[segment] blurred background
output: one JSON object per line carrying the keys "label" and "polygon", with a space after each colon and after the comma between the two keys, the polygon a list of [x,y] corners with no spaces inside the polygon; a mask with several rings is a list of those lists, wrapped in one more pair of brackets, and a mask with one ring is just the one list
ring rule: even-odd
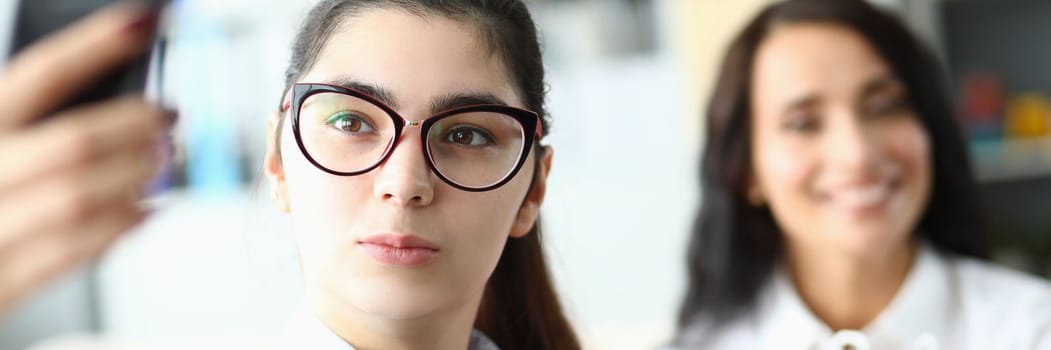
{"label": "blurred background", "polygon": [[[685,246],[694,209],[703,199],[697,192],[697,159],[702,132],[701,113],[729,38],[768,0],[527,0],[541,30],[550,87],[549,109],[555,124],[546,142],[556,149],[547,199],[542,209],[550,260],[565,307],[588,349],[639,349],[659,347],[671,337],[684,283]],[[313,0],[179,0],[169,10],[169,41],[156,96],[181,110],[168,190],[156,199],[161,210],[96,264],[55,282],[0,323],[0,349],[21,349],[61,334],[92,332],[142,344],[191,343],[195,340],[269,336],[281,330],[301,295],[297,258],[287,218],[269,205],[269,190],[260,181],[266,118],[279,104],[291,38]],[[1051,3],[1040,0],[882,0],[874,2],[902,16],[947,64],[950,90],[965,129],[993,223],[998,261],[1043,276],[1051,275],[1051,68]],[[0,24],[12,24],[17,14],[11,5],[0,7]],[[0,25],[6,38],[10,25]]]}

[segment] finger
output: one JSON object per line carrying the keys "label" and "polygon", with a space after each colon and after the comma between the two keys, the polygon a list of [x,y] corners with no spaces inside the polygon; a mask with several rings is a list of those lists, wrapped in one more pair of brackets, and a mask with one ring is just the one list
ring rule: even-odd
{"label": "finger", "polygon": [[156,21],[156,13],[145,6],[125,3],[106,8],[67,28],[34,44],[12,59],[0,80],[0,130],[7,130],[24,124],[56,109],[76,93],[84,89],[94,80],[110,71],[119,64],[143,53],[148,46],[152,24]]}
{"label": "finger", "polygon": [[64,112],[54,119],[19,133],[0,138],[0,168],[5,169],[0,175],[0,193],[5,193],[32,183],[49,174],[75,171],[111,153],[130,150],[147,150],[159,140],[163,128],[160,120],[162,113],[139,98],[124,98],[91,105]]}
{"label": "finger", "polygon": [[147,183],[157,169],[157,152],[140,150],[118,153],[103,159],[81,173],[61,173],[42,179],[36,184],[4,194],[0,202],[0,233],[0,254],[7,253],[6,247],[14,246],[19,241],[39,232],[73,230],[92,218],[92,213],[103,207],[135,205]]}

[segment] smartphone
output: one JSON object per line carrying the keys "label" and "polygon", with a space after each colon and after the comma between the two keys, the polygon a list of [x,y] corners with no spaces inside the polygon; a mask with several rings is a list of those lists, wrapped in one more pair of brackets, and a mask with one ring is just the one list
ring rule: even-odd
{"label": "smartphone", "polygon": [[[69,25],[99,9],[118,2],[133,2],[155,8],[160,12],[171,0],[21,0],[18,6],[16,22],[9,52],[11,57],[40,39]],[[156,54],[163,46],[155,37],[153,50],[127,62],[101,77],[97,82],[86,87],[83,92],[75,96],[55,111],[78,105],[98,101],[119,95],[136,92],[144,92],[152,54]],[[156,27],[152,32],[157,33]]]}

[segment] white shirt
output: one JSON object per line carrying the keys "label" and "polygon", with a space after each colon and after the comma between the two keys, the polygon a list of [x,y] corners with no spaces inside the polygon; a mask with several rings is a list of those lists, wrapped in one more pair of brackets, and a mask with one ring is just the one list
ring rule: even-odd
{"label": "white shirt", "polygon": [[754,311],[728,324],[716,334],[712,334],[703,318],[686,329],[680,339],[685,349],[844,349],[844,345],[851,344],[858,350],[900,350],[1030,349],[1051,350],[1051,283],[974,259],[948,256],[923,244],[917,256],[917,260],[903,285],[887,308],[862,330],[834,332],[810,312],[797,293],[783,268],[777,268],[759,294]]}
{"label": "white shirt", "polygon": [[[277,349],[300,349],[323,350],[354,350],[354,347],[333,332],[305,308],[301,307],[297,311],[279,339]],[[499,347],[486,336],[478,330],[472,330],[467,350],[499,350]]]}

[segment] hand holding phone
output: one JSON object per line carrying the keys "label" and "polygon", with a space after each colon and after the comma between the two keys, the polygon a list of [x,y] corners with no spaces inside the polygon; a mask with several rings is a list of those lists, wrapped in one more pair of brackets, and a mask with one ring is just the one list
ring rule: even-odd
{"label": "hand holding phone", "polygon": [[101,10],[28,46],[10,61],[0,76],[0,314],[49,279],[102,253],[120,234],[141,221],[145,215],[137,203],[143,187],[157,169],[158,150],[155,146],[166,126],[165,113],[138,96],[108,98],[71,106],[71,98],[96,85],[97,81],[142,55],[149,48],[157,12],[151,8],[119,3]]}

